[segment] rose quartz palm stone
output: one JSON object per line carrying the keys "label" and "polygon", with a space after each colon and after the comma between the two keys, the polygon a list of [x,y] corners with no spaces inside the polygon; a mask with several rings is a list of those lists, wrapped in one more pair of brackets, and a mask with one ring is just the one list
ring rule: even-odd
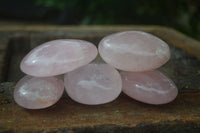
{"label": "rose quartz palm stone", "polygon": [[110,35],[105,37],[100,41],[98,49],[99,49],[100,56],[102,57],[104,61],[118,69],[126,71],[146,71],[153,70],[161,66],[166,63],[169,59],[170,57],[170,53],[169,46],[163,41],[155,36],[151,35],[151,34],[139,31],[124,31],[126,32],[121,32],[113,34]]}
{"label": "rose quartz palm stone", "polygon": [[56,40],[47,42],[35,48],[26,55],[22,61],[20,67],[23,72],[29,75],[35,76],[38,77],[47,77],[51,76],[58,75],[71,71],[79,67],[87,64],[93,60],[97,55],[97,48],[92,43],[85,41],[81,40],[67,39],[59,39],[61,40]]}
{"label": "rose quartz palm stone", "polygon": [[65,88],[68,94],[71,98],[77,102],[84,104],[91,105],[95,105],[107,103],[112,101],[118,97],[121,92],[122,84],[121,77],[118,71],[114,69],[114,68],[107,64],[103,64],[91,63],[93,64],[89,64],[70,72],[65,75],[64,82]]}
{"label": "rose quartz palm stone", "polygon": [[163,74],[160,72],[156,70],[157,71],[139,72],[124,72],[126,71],[121,72],[122,80],[122,91],[126,94],[132,98],[141,102],[147,103],[150,104],[163,104],[168,103],[175,99],[178,93],[177,87],[175,85],[172,80],[171,80]]}
{"label": "rose quartz palm stone", "polygon": [[64,89],[64,85],[62,80],[58,78],[54,77],[48,77],[42,78],[29,76],[27,75],[20,80],[15,87],[14,92],[14,99],[18,105],[28,109],[40,109],[48,107],[56,103],[61,97],[63,93]]}

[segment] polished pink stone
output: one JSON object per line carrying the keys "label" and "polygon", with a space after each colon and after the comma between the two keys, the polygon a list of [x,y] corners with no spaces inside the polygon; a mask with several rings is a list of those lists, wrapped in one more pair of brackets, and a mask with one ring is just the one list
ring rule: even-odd
{"label": "polished pink stone", "polygon": [[40,109],[48,107],[56,103],[61,97],[63,93],[64,89],[64,85],[62,80],[58,78],[54,77],[49,77],[41,78],[29,76],[28,75],[24,77],[16,84],[14,91],[14,99],[18,105],[28,109]]}
{"label": "polished pink stone", "polygon": [[66,74],[64,80],[65,88],[69,96],[75,101],[83,104],[94,105],[102,104],[110,102],[117,98],[121,92],[122,83],[121,78],[121,77],[118,71],[109,65],[108,64],[104,64],[92,63],[93,64],[89,64],[70,72]]}
{"label": "polished pink stone", "polygon": [[81,40],[67,39],[59,39],[61,40],[56,40],[48,42],[45,43],[35,48],[26,55],[22,61],[20,66],[22,71],[27,74],[30,75],[38,77],[46,77],[50,76],[59,75],[75,69],[79,67],[87,64],[92,61],[96,57],[98,52],[96,46],[89,42]]}
{"label": "polished pink stone", "polygon": [[147,71],[155,69],[161,66],[166,63],[169,59],[170,57],[170,53],[169,46],[163,41],[157,37],[152,35],[151,34],[139,31],[124,31],[126,32],[121,32],[113,34],[110,35],[103,38],[99,44],[99,51],[100,55],[104,60],[104,61],[118,69],[126,71]]}
{"label": "polished pink stone", "polygon": [[171,80],[162,73],[156,70],[157,71],[139,72],[121,72],[122,80],[122,88],[123,92],[134,99],[135,99],[142,102],[150,104],[163,104],[168,103],[175,99],[178,93],[177,87],[176,86],[173,82],[172,80]]}

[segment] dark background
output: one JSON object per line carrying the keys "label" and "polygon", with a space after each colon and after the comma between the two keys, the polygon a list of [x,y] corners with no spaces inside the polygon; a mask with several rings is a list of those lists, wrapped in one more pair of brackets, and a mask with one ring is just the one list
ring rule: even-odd
{"label": "dark background", "polygon": [[171,27],[180,31],[199,40],[200,40],[200,0],[0,0],[0,22],[8,23],[13,22],[24,22],[30,24],[44,24],[67,25],[161,25]]}

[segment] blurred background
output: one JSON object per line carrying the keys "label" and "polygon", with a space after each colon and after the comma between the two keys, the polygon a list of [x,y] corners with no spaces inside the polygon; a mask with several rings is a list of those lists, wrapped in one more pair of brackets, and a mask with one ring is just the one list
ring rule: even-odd
{"label": "blurred background", "polygon": [[75,25],[159,25],[171,27],[180,31],[196,39],[200,40],[200,0],[123,0],[125,1],[119,0],[0,0],[0,25],[11,24],[34,24]]}

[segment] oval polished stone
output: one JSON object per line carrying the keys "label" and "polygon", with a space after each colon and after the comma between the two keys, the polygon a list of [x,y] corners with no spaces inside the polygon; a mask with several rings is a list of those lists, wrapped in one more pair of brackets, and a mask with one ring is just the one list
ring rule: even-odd
{"label": "oval polished stone", "polygon": [[48,107],[56,103],[61,97],[63,93],[64,89],[64,85],[62,80],[58,78],[54,77],[44,77],[46,78],[33,77],[28,75],[24,77],[16,84],[14,91],[14,99],[18,105],[28,109],[40,109]]}
{"label": "oval polished stone", "polygon": [[122,91],[129,96],[134,99],[145,103],[152,104],[163,104],[168,103],[174,100],[176,97],[178,93],[177,87],[176,86],[171,79],[170,79],[160,72],[156,70],[157,71],[139,72],[121,72],[122,80]]}
{"label": "oval polished stone", "polygon": [[29,75],[31,75],[37,77],[47,77],[51,76],[58,75],[71,71],[79,67],[87,64],[92,61],[96,57],[98,52],[96,46],[89,42],[81,40],[67,39],[59,39],[61,40],[56,40],[47,42],[35,48],[26,55],[22,61],[20,67],[23,72]]}
{"label": "oval polished stone", "polygon": [[124,31],[126,32],[121,32],[113,34],[110,35],[105,37],[100,41],[98,49],[99,49],[100,56],[102,57],[104,61],[118,69],[126,71],[147,71],[155,69],[161,66],[166,63],[169,59],[170,57],[170,53],[169,46],[163,41],[157,37],[152,35],[151,34],[139,31]]}
{"label": "oval polished stone", "polygon": [[79,103],[90,105],[95,105],[107,103],[112,101],[118,97],[121,92],[122,84],[121,77],[118,71],[114,68],[107,64],[103,64],[94,63],[90,64],[89,64],[70,72],[66,74],[64,80],[65,88],[69,96],[74,100]]}

